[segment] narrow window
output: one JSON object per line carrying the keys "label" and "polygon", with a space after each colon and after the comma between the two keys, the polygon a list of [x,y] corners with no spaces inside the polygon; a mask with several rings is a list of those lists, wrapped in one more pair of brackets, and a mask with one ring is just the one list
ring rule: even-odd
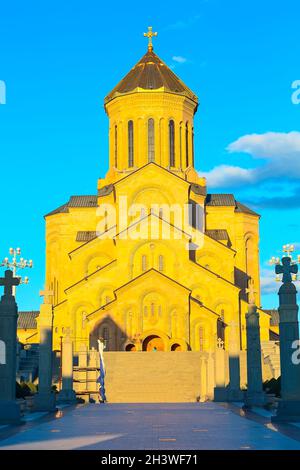
{"label": "narrow window", "polygon": [[133,167],[134,165],[134,139],[133,126],[133,122],[131,119],[128,123],[128,165],[129,167]]}
{"label": "narrow window", "polygon": [[204,329],[205,328],[201,327],[199,329],[199,346],[200,346],[199,348],[202,353],[204,350],[204,340],[205,342],[204,333]]}
{"label": "narrow window", "polygon": [[114,132],[114,158],[115,162],[114,164],[115,168],[117,168],[118,162],[118,134],[117,125],[115,125]]}
{"label": "narrow window", "polygon": [[180,150],[179,148],[180,152],[180,167],[182,170],[182,126],[180,123],[179,136],[179,142]]}
{"label": "narrow window", "polygon": [[192,165],[194,168],[194,128],[192,128]]}
{"label": "narrow window", "polygon": [[103,338],[105,346],[105,349],[108,350],[109,350],[109,329],[106,327],[104,327],[103,330]]}
{"label": "narrow window", "polygon": [[164,269],[164,257],[161,255],[159,255],[159,271],[163,271]]}
{"label": "narrow window", "polygon": [[154,119],[150,118],[148,121],[148,162],[154,162],[155,160],[155,144],[154,123]]}
{"label": "narrow window", "polygon": [[146,271],[147,269],[147,257],[146,255],[142,255],[142,271]]}
{"label": "narrow window", "polygon": [[169,122],[169,161],[170,167],[174,167],[175,165],[175,129],[174,122],[175,121],[171,120]]}
{"label": "narrow window", "polygon": [[186,142],[186,167],[190,166],[189,165],[189,138],[188,123],[186,123],[186,140],[185,138]]}

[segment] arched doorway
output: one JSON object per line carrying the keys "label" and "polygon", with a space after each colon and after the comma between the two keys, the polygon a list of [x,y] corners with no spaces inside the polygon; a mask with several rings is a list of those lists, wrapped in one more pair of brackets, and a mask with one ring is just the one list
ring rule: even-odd
{"label": "arched doorway", "polygon": [[152,335],[147,337],[146,337],[143,342],[143,351],[149,351],[147,352],[156,351],[164,351],[165,349],[163,339],[156,335]]}
{"label": "arched doorway", "polygon": [[182,346],[180,344],[176,343],[174,343],[173,345],[172,343],[171,350],[171,351],[175,351],[179,352],[177,351],[182,351]]}
{"label": "arched doorway", "polygon": [[129,351],[132,352],[136,351],[136,346],[133,344],[127,344],[125,348],[125,351]]}

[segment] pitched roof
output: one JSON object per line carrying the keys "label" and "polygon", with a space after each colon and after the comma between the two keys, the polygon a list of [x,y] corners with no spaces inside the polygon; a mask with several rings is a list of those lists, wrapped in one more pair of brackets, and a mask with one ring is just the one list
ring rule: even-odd
{"label": "pitched roof", "polygon": [[86,242],[91,240],[97,237],[97,232],[95,231],[78,231],[76,237],[76,241],[79,242]]}
{"label": "pitched roof", "polygon": [[197,96],[186,86],[180,78],[176,76],[172,70],[151,50],[148,50],[144,56],[140,60],[130,71],[105,98],[105,104],[117,97],[121,95],[141,90],[156,90],[183,95],[189,98],[197,104],[198,102]]}
{"label": "pitched roof", "polygon": [[269,315],[270,315],[270,326],[278,326],[279,324],[279,313],[277,309],[263,309],[263,311]]}
{"label": "pitched roof", "polygon": [[235,211],[249,214],[258,216],[259,214],[254,211],[248,207],[241,203],[237,201],[236,202],[236,207]]}
{"label": "pitched roof", "polygon": [[209,206],[235,206],[236,204],[235,199],[233,194],[207,194],[206,201],[206,205]]}
{"label": "pitched roof", "polygon": [[66,203],[54,210],[45,215],[44,217],[46,217],[60,213],[65,213],[69,212],[69,208],[82,207],[86,208],[87,207],[97,207],[98,203],[98,196],[96,195],[80,195],[78,196],[71,196],[68,202]]}
{"label": "pitched roof", "polygon": [[37,324],[36,319],[39,315],[40,311],[19,311],[18,315],[17,326],[18,329],[35,329],[37,328]]}
{"label": "pitched roof", "polygon": [[69,201],[68,203],[68,207],[97,207],[97,195],[85,195],[83,196],[71,196]]}
{"label": "pitched roof", "polygon": [[235,212],[246,213],[252,215],[259,216],[259,214],[254,211],[247,206],[241,203],[235,199],[233,194],[207,194],[205,204],[207,206],[223,206],[234,207]]}
{"label": "pitched roof", "polygon": [[218,241],[222,240],[222,241],[226,240],[227,241],[229,240],[229,236],[227,230],[223,229],[214,229],[212,230],[206,230],[205,233],[207,235],[211,238],[212,238]]}

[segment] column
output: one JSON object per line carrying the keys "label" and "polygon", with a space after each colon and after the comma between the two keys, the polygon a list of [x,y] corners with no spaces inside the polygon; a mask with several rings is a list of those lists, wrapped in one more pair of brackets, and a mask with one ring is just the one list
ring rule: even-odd
{"label": "column", "polygon": [[58,395],[58,401],[66,403],[76,403],[76,395],[73,389],[73,342],[71,338],[69,328],[66,335],[63,339],[62,344],[62,389]]}
{"label": "column", "polygon": [[261,349],[260,335],[259,314],[256,305],[250,303],[248,307],[248,312],[246,315],[246,325],[247,347],[247,391],[245,397],[245,407],[258,406],[263,406],[266,402],[266,397],[263,391],[262,374]]}
{"label": "column", "polygon": [[55,411],[55,393],[52,389],[52,361],[53,357],[52,348],[52,338],[53,316],[53,309],[52,304],[42,304],[41,306],[39,320],[40,339],[39,352],[39,380],[38,393],[35,398],[35,403],[34,407],[36,411]]}
{"label": "column", "polygon": [[271,420],[275,422],[300,422],[300,368],[299,353],[297,355],[297,350],[299,351],[299,336],[298,307],[296,297],[297,292],[295,285],[291,282],[284,282],[279,290],[279,323],[280,345],[281,379],[281,400],[278,407],[277,414]]}
{"label": "column", "polygon": [[214,401],[219,402],[226,401],[227,397],[226,387],[227,383],[226,378],[226,361],[228,361],[228,357],[224,349],[224,342],[219,338],[216,345],[215,354],[215,380],[214,397]]}
{"label": "column", "polygon": [[17,305],[13,296],[4,295],[1,299],[0,306],[0,424],[16,424],[20,422],[20,410],[19,406],[16,402],[16,369],[17,335]]}

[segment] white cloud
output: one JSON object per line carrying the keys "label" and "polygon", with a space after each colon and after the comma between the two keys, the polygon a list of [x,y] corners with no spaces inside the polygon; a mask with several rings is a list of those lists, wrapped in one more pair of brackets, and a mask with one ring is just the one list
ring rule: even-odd
{"label": "white cloud", "polygon": [[255,178],[252,170],[234,166],[225,165],[221,165],[214,168],[208,172],[201,172],[201,176],[206,177],[210,186],[215,187],[238,186],[243,184],[248,183],[254,182]]}
{"label": "white cloud", "polygon": [[238,139],[227,147],[227,150],[231,153],[241,152],[249,154],[255,158],[273,159],[282,158],[289,158],[291,155],[300,154],[300,132],[293,131],[288,133],[272,132],[268,132],[264,134],[252,134],[243,136]]}
{"label": "white cloud", "polygon": [[173,56],[172,59],[175,62],[182,64],[187,62],[187,59],[185,57],[179,56]]}
{"label": "white cloud", "polygon": [[275,279],[274,269],[270,265],[270,269],[262,269],[260,275],[261,294],[274,294],[278,292],[279,286]]}
{"label": "white cloud", "polygon": [[285,178],[289,180],[296,180],[300,179],[300,132],[294,131],[288,133],[272,132],[268,132],[264,134],[252,134],[243,136],[230,144],[227,148],[229,153],[245,153],[250,155],[255,159],[265,160],[263,164],[255,168],[245,168],[237,166],[225,165],[220,165],[205,173],[209,185],[213,187],[218,187],[239,186],[245,183],[259,183],[274,180],[280,180]]}

